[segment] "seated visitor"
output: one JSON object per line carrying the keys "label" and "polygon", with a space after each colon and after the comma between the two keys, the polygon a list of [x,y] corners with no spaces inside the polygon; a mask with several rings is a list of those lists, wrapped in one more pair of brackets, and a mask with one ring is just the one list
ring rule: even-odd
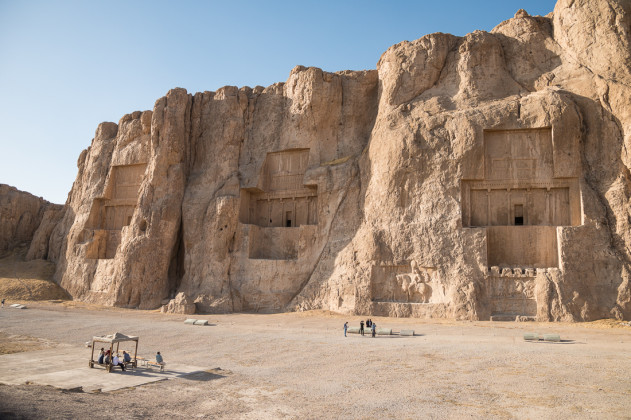
{"label": "seated visitor", "polygon": [[103,364],[104,362],[104,357],[105,355],[104,348],[101,348],[100,351],[98,359],[98,364]]}
{"label": "seated visitor", "polygon": [[125,367],[123,363],[122,364],[118,356],[118,355],[115,355],[113,358],[112,366],[120,366],[121,370],[124,371],[125,371]]}
{"label": "seated visitor", "polygon": [[131,362],[131,358],[130,354],[125,351],[123,351],[123,359],[125,363],[127,363]]}
{"label": "seated visitor", "polygon": [[164,365],[163,357],[162,356],[159,351],[158,351],[156,355],[156,362],[161,365]]}

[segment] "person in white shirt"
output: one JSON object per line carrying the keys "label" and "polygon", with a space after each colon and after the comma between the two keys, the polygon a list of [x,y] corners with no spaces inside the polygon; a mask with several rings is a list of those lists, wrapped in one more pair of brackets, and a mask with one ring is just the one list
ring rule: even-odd
{"label": "person in white shirt", "polygon": [[120,366],[123,372],[124,370],[125,372],[125,367],[123,363],[121,363],[119,358],[118,355],[115,355],[113,359],[113,366]]}

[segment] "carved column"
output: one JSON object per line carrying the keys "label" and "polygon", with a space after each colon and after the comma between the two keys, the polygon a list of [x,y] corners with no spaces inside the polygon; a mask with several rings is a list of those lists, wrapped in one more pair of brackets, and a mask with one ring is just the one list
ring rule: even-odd
{"label": "carved column", "polygon": [[489,187],[487,190],[487,207],[486,222],[486,226],[490,226],[491,224],[491,209],[490,196],[491,190]]}

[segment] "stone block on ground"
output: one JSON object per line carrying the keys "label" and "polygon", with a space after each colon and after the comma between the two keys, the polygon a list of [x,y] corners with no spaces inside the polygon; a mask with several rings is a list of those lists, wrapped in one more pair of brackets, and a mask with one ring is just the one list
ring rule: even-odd
{"label": "stone block on ground", "polygon": [[559,334],[546,334],[543,336],[543,340],[547,342],[559,342],[561,341],[560,336]]}
{"label": "stone block on ground", "polygon": [[535,341],[539,340],[539,334],[535,333],[525,333],[523,336],[524,340],[529,341]]}

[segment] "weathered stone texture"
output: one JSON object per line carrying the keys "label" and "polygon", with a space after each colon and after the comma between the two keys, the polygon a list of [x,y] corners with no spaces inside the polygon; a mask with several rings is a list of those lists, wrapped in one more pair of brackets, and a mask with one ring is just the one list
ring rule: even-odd
{"label": "weathered stone texture", "polygon": [[37,197],[5,184],[0,184],[0,254],[12,249],[18,245],[29,244],[34,238],[39,250],[29,253],[28,259],[46,259],[48,251],[48,240],[51,231],[57,221],[57,215],[61,210],[62,206],[49,203],[41,197]]}
{"label": "weathered stone texture", "polygon": [[253,88],[228,87],[192,95],[176,88],[157,101],[153,110],[125,115],[118,124],[101,123],[90,147],[78,159],[79,172],[62,215],[48,215],[39,245],[32,245],[32,253],[57,262],[56,279],[77,299],[127,307],[157,308],[164,299],[184,298],[200,312],[305,310],[319,308],[347,313],[467,319],[503,318],[580,321],[604,317],[631,318],[630,270],[631,266],[631,106],[630,3],[611,0],[560,0],[550,16],[530,16],[522,10],[489,32],[477,31],[462,37],[438,33],[393,46],[383,54],[374,71],[328,73],[316,68],[295,67],[285,83]]}
{"label": "weathered stone texture", "polygon": [[175,298],[170,300],[167,304],[162,306],[161,312],[165,313],[184,314],[194,314],[196,311],[196,305],[191,298],[190,298],[182,292],[179,292]]}
{"label": "weathered stone texture", "polygon": [[50,249],[56,245],[50,243],[53,230],[54,230],[63,215],[63,205],[50,205],[46,207],[40,223],[36,231],[35,231],[26,256],[26,260],[44,259],[48,259]]}

